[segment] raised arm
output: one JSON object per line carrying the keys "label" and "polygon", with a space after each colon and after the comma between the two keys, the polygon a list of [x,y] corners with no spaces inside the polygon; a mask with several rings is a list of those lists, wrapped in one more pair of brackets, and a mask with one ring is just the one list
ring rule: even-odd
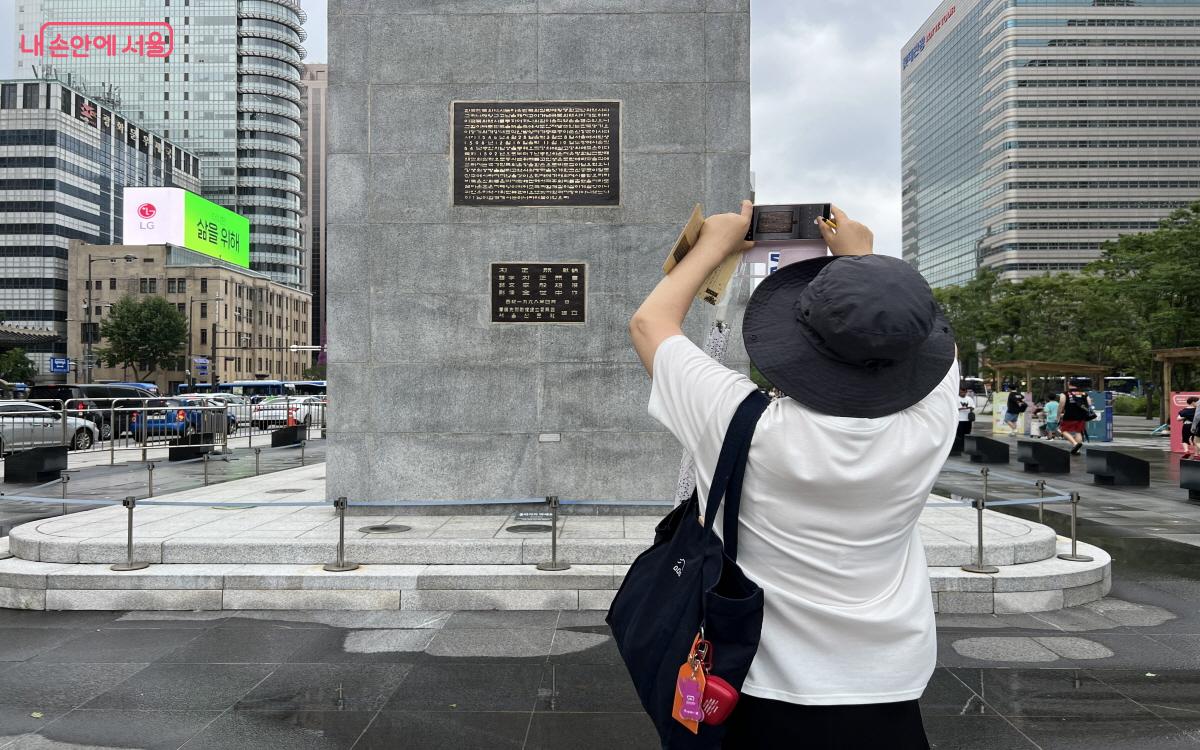
{"label": "raised arm", "polygon": [[723,262],[728,255],[748,249],[754,244],[745,240],[752,213],[751,201],[743,201],[741,213],[716,214],[706,219],[695,247],[663,278],[634,314],[630,322],[630,332],[634,347],[648,373],[652,374],[654,354],[663,341],[682,332],[682,324],[694,298],[707,276]]}

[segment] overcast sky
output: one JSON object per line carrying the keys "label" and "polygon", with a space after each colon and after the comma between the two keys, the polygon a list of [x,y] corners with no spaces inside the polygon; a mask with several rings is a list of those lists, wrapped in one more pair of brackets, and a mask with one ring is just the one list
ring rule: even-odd
{"label": "overcast sky", "polygon": [[[761,203],[833,201],[875,230],[877,252],[900,255],[899,61],[901,48],[934,10],[938,0],[841,0],[835,4],[813,0],[752,0],[752,168],[756,174],[757,200]],[[301,0],[309,16],[307,48],[310,62],[326,62],[326,0]],[[14,0],[0,0],[0,27],[6,44],[16,44],[12,24]],[[13,74],[11,47],[0,54],[0,78]]]}

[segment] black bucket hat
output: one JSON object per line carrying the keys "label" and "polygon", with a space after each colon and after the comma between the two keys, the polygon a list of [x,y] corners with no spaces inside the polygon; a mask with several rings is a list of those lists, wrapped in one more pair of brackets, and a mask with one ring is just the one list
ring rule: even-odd
{"label": "black bucket hat", "polygon": [[836,416],[875,418],[901,411],[923,400],[946,375],[955,357],[955,342],[951,328],[934,299],[928,284],[912,266],[897,258],[869,255],[818,258],[784,266],[760,283],[746,307],[743,329],[746,349],[753,364],[780,391],[812,409]]}

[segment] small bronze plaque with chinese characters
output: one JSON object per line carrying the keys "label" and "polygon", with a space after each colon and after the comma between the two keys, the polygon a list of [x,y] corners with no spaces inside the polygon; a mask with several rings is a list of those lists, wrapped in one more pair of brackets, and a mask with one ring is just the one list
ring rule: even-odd
{"label": "small bronze plaque with chinese characters", "polygon": [[613,206],[620,205],[620,103],[615,101],[504,101],[500,102],[453,102],[453,204],[469,206]]}
{"label": "small bronze plaque with chinese characters", "polygon": [[561,263],[515,262],[515,263],[491,263],[491,322],[496,323],[574,323],[581,324],[586,322],[586,263]]}

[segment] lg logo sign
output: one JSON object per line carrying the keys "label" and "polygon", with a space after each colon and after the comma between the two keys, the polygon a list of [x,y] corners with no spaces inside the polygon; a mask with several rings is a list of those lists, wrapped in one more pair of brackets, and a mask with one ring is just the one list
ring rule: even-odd
{"label": "lg logo sign", "polygon": [[146,229],[154,229],[154,222],[148,220],[153,218],[157,212],[156,207],[150,203],[143,203],[138,206],[137,211],[138,215],[143,221],[139,222],[139,228]]}

